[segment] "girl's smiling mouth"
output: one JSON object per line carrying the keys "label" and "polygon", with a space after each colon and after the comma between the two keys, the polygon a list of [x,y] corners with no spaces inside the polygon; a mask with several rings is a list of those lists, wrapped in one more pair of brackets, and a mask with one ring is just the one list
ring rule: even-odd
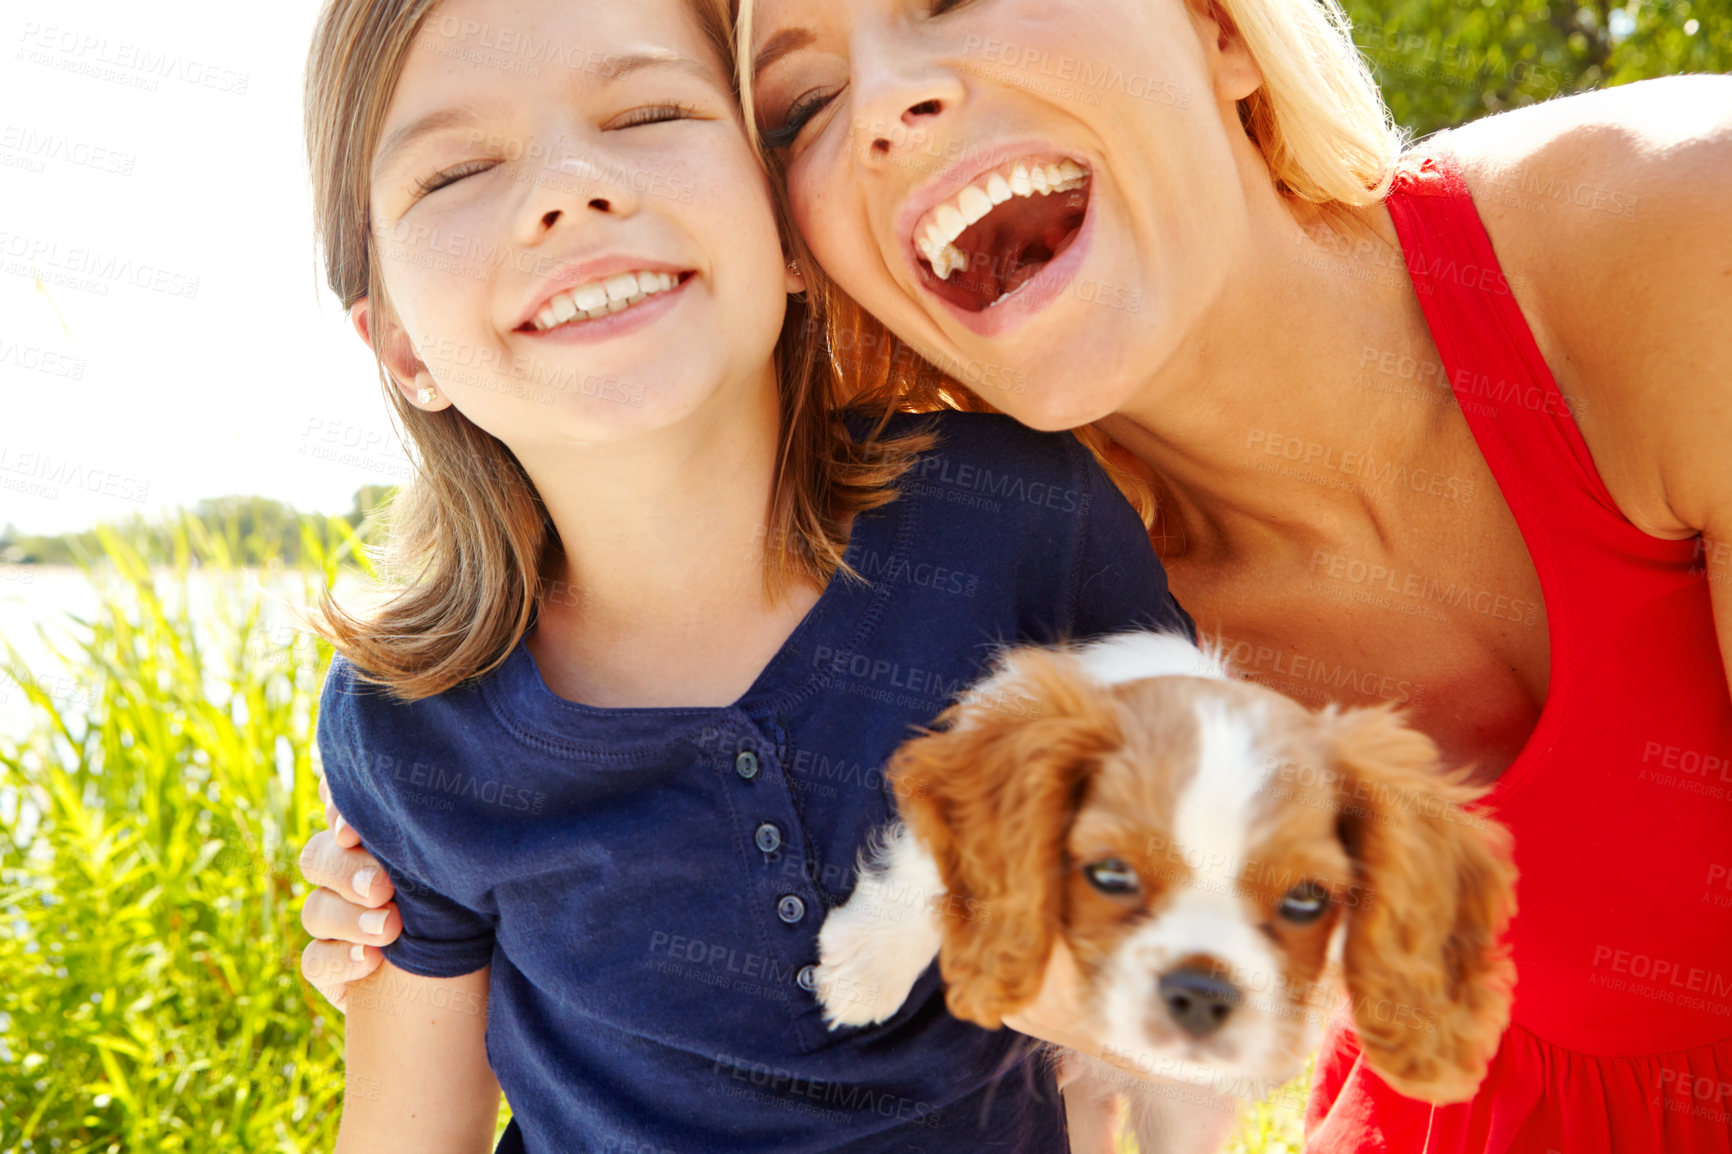
{"label": "girl's smiling mouth", "polygon": [[1079,238],[1089,211],[1091,171],[1076,160],[1061,156],[1027,156],[983,169],[939,203],[919,215],[911,228],[912,257],[920,284],[959,313],[979,314],[1019,296],[1019,291],[1039,277]]}
{"label": "girl's smiling mouth", "polygon": [[[673,294],[694,274],[689,271],[646,270],[622,272],[582,283],[555,293],[540,306],[532,317],[521,324],[516,331],[537,334],[569,328],[585,328],[595,322],[633,310],[645,302]],[[610,331],[617,326],[606,326]]]}

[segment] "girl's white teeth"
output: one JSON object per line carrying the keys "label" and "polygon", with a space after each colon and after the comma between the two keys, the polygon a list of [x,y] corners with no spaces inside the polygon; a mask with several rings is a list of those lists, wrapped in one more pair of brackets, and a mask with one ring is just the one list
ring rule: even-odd
{"label": "girl's white teeth", "polygon": [[654,294],[672,289],[679,283],[678,277],[671,273],[645,271],[619,274],[601,281],[589,282],[559,294],[550,300],[535,317],[533,324],[538,331],[544,331],[577,319],[597,319],[623,310]]}
{"label": "girl's white teeth", "polygon": [[1016,196],[1027,197],[1070,191],[1083,186],[1088,180],[1088,172],[1072,160],[1042,165],[1017,162],[1006,171],[994,171],[978,182],[967,186],[948,202],[932,210],[924,227],[917,230],[916,246],[941,280],[968,267],[968,255],[956,248],[954,241],[970,226],[987,216],[994,207]]}
{"label": "girl's white teeth", "polygon": [[622,273],[607,279],[604,284],[609,302],[621,301],[637,293],[639,287],[637,275],[631,273]]}

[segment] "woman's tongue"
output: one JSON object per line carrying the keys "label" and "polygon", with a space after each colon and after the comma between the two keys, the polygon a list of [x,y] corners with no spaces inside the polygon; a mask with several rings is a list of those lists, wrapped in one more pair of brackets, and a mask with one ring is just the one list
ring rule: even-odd
{"label": "woman's tongue", "polygon": [[1081,226],[1087,196],[1080,192],[1005,204],[963,232],[954,243],[969,258],[968,268],[952,272],[943,282],[931,274],[928,284],[938,296],[967,311],[979,311],[1025,284],[1062,251]]}

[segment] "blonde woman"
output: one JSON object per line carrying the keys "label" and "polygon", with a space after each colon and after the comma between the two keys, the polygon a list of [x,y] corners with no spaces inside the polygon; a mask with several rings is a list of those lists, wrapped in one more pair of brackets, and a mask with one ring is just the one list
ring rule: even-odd
{"label": "blonde woman", "polygon": [[[1397,702],[1459,762],[1471,762],[1516,838],[1520,908],[1510,938],[1518,975],[1513,1024],[1476,1098],[1446,1107],[1401,1098],[1365,1068],[1350,1030],[1333,1029],[1321,1054],[1307,1128],[1315,1151],[1727,1151],[1732,1143],[1732,905],[1723,890],[1732,831],[1732,709],[1726,667],[1732,629],[1732,80],[1707,76],[1655,81],[1498,115],[1403,150],[1333,3],[1310,0],[937,0],[754,0],[739,14],[746,105],[784,183],[797,224],[821,266],[870,316],[835,310],[832,330],[883,362],[886,389],[915,395],[878,323],[989,404],[1041,430],[1094,426],[1144,475],[1154,506],[1152,533],[1178,595],[1248,673],[1304,701]],[[1065,1042],[1064,965],[1021,1028]],[[331,894],[316,929],[377,944]],[[1082,169],[1084,186],[1058,193],[1034,187],[1034,168]]]}
{"label": "blonde woman", "polygon": [[[1455,762],[1472,762],[1516,840],[1520,885],[1511,943],[1518,976],[1513,1024],[1476,1099],[1442,1108],[1399,1097],[1365,1067],[1350,1029],[1333,1031],[1320,1056],[1309,1124],[1316,1151],[1727,1151],[1732,1139],[1732,904],[1713,888],[1732,846],[1732,713],[1725,662],[1732,645],[1732,79],[1680,78],[1551,102],[1430,139],[1405,155],[1335,9],[1312,0],[978,0],[912,5],[883,0],[755,0],[740,20],[751,112],[778,161],[800,231],[838,286],[923,355],[968,380],[968,365],[996,365],[1031,382],[1025,391],[981,386],[980,397],[1038,429],[1097,425],[1146,467],[1159,498],[1154,534],[1178,596],[1251,674],[1304,700],[1399,701]],[[1023,160],[1082,167],[1087,186],[1070,194],[998,197]]]}

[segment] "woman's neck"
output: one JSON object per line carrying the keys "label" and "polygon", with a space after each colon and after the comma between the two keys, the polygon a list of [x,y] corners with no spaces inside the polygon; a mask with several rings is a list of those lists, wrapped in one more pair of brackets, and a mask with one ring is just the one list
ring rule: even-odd
{"label": "woman's neck", "polygon": [[1164,485],[1164,516],[1177,557],[1214,565],[1249,555],[1273,562],[1281,552],[1302,557],[1315,548],[1374,538],[1386,542],[1404,504],[1401,488],[1363,481],[1387,462],[1422,467],[1441,406],[1416,402],[1414,388],[1448,391],[1442,375],[1416,371],[1437,357],[1386,211],[1379,204],[1338,217],[1327,227],[1314,210],[1299,219],[1272,196],[1273,211],[1263,205],[1239,274],[1201,325],[1125,408],[1100,422],[1102,429],[1154,470]]}

